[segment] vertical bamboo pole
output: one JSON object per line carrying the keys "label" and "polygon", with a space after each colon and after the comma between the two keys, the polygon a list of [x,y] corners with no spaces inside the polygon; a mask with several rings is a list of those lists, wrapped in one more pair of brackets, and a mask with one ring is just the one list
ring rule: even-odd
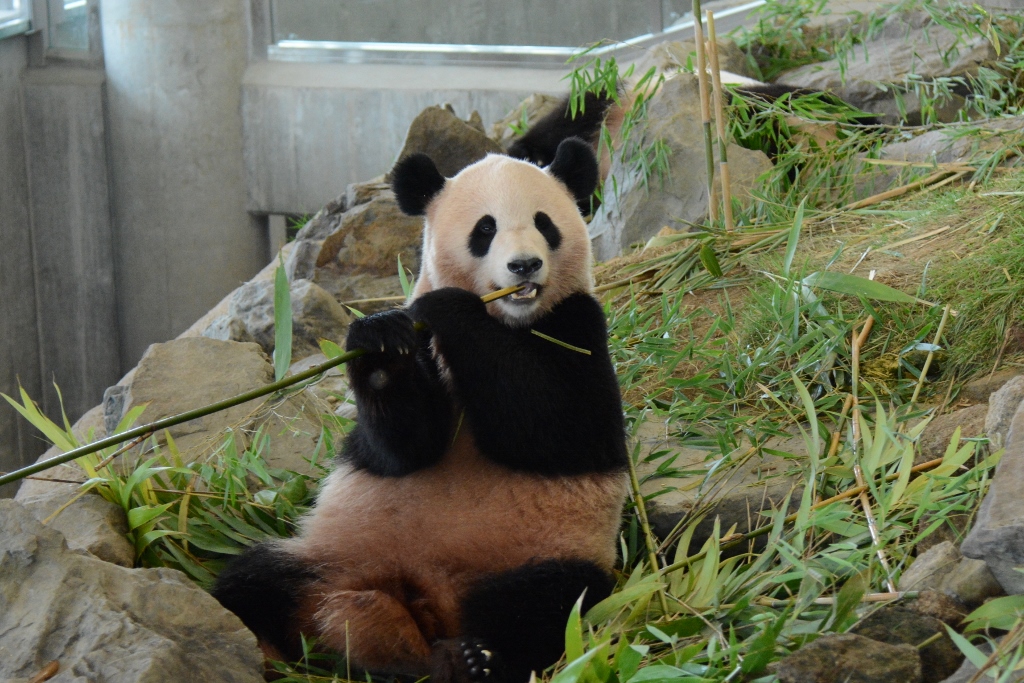
{"label": "vertical bamboo pole", "polygon": [[720,178],[722,189],[723,212],[727,235],[731,236],[734,226],[734,220],[732,211],[730,177],[727,156],[727,147],[728,143],[726,138],[724,109],[725,103],[720,74],[717,45],[717,38],[712,10],[707,10],[708,37],[707,50],[710,57],[710,63],[715,105],[715,117],[718,139]]}
{"label": "vertical bamboo pole", "polygon": [[692,11],[694,19],[694,29],[697,65],[697,74],[700,98],[700,103],[705,144],[707,183],[707,187],[709,207],[709,215],[711,222],[715,222],[718,217],[717,207],[713,200],[714,160],[711,127],[710,102],[708,92],[705,49],[703,31],[701,20],[701,11],[700,0],[692,0]]}

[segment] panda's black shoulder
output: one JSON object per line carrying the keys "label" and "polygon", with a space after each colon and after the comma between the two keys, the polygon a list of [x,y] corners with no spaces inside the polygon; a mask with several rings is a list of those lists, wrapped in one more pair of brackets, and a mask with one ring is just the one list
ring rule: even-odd
{"label": "panda's black shoulder", "polygon": [[594,342],[599,342],[602,347],[606,347],[607,339],[607,327],[604,311],[600,303],[593,295],[583,292],[578,292],[568,296],[557,304],[544,316],[539,319],[533,326],[536,330],[547,333],[554,332],[564,333],[573,338],[592,338]]}

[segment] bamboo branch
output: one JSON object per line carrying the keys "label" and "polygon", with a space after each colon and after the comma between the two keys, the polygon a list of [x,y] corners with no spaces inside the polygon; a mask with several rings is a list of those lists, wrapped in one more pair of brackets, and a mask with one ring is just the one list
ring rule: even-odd
{"label": "bamboo branch", "polygon": [[[155,433],[173,426],[209,415],[273,393],[319,375],[330,369],[366,354],[366,349],[355,349],[309,369],[278,381],[213,404],[158,420],[71,450],[54,457],[0,476],[0,485],[14,482],[26,477],[121,443],[134,439],[144,439]],[[520,290],[523,286],[517,285],[492,292],[480,298],[485,303],[489,303]]]}
{"label": "bamboo branch", "polygon": [[705,48],[701,15],[700,0],[692,0],[692,11],[694,19],[694,29],[696,48],[696,64],[705,147],[709,216],[712,223],[718,219],[717,207],[713,201],[714,164],[710,108],[707,79]]}
{"label": "bamboo branch", "polygon": [[707,46],[710,57],[711,74],[715,100],[715,117],[718,141],[720,177],[722,189],[723,212],[727,235],[731,235],[734,228],[734,222],[731,201],[730,175],[727,156],[727,142],[725,130],[724,97],[720,74],[716,34],[713,14],[711,10],[707,10],[708,38]]}
{"label": "bamboo branch", "polygon": [[926,359],[910,402],[912,408],[916,403],[933,359],[934,355],[934,348],[939,344],[950,313],[950,306],[948,303],[944,309],[943,315],[933,341],[933,349],[928,352]]}
{"label": "bamboo branch", "polygon": [[941,170],[922,179],[866,198],[842,207],[841,211],[850,211],[863,208],[900,196],[909,192],[929,185],[938,181],[953,172],[949,170]]}

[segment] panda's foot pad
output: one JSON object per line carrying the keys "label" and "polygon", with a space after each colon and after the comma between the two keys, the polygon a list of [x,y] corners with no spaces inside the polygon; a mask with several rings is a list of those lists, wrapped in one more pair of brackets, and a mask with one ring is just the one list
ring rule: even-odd
{"label": "panda's foot pad", "polygon": [[436,644],[434,650],[434,675],[431,680],[449,683],[498,683],[500,679],[500,668],[498,657],[482,640],[474,638],[459,638],[442,641]]}

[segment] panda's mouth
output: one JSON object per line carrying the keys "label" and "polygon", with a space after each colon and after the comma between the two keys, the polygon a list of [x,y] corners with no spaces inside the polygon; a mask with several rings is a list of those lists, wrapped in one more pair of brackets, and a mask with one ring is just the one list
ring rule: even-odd
{"label": "panda's mouth", "polygon": [[534,302],[539,294],[541,287],[535,283],[531,282],[521,283],[522,289],[510,295],[509,300],[519,305],[526,305]]}

